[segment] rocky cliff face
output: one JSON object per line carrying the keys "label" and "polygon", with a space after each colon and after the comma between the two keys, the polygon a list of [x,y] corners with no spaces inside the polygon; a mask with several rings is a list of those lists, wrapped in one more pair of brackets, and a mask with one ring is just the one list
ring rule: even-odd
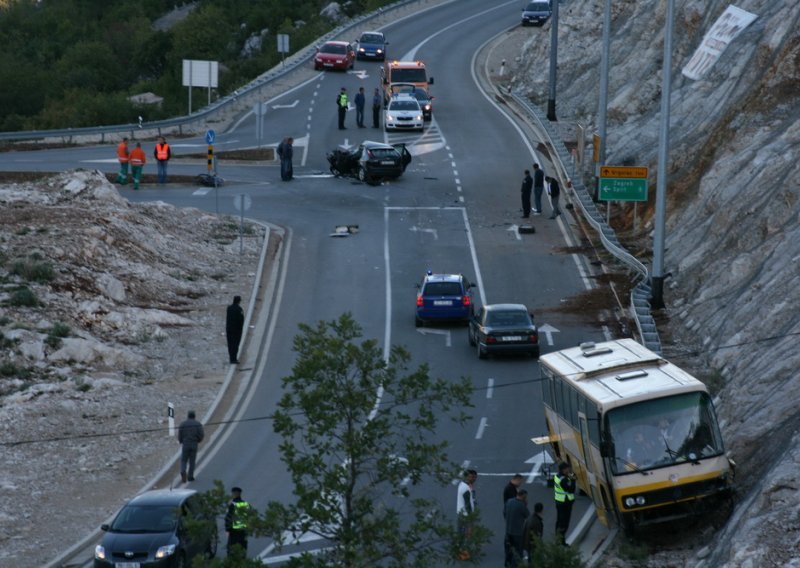
{"label": "rocky cliff face", "polygon": [[[703,80],[690,80],[680,73],[705,34],[730,3],[722,0],[675,0],[666,267],[672,273],[667,292],[667,355],[708,381],[718,394],[717,406],[729,450],[738,464],[739,498],[734,515],[708,548],[688,563],[709,566],[786,566],[800,558],[800,474],[797,467],[800,453],[798,398],[800,391],[798,336],[800,332],[800,180],[800,3],[768,0],[743,0],[735,5],[758,17],[736,38]],[[613,0],[608,120],[608,164],[650,166],[652,205],[655,190],[666,1],[649,0]],[[560,9],[557,106],[560,121],[583,123],[589,133],[596,128],[602,26],[604,1],[562,3]],[[513,87],[525,89],[536,103],[546,106],[550,24],[533,29],[523,48]]]}

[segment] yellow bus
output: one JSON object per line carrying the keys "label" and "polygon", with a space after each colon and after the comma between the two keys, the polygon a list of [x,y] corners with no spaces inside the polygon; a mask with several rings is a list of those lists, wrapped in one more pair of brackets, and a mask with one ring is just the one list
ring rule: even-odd
{"label": "yellow bus", "polygon": [[726,455],[712,400],[704,384],[675,365],[630,338],[599,343],[589,343],[540,356],[542,391],[548,436],[534,439],[537,443],[550,443],[557,459],[571,464],[576,474],[579,488],[592,498],[599,518],[607,527],[619,523],[628,533],[638,526],[694,514],[715,497],[731,496],[734,478],[733,463]]}

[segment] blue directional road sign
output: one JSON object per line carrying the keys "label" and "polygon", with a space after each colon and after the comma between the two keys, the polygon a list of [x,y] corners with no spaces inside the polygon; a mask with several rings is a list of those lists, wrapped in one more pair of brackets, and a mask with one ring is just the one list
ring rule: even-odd
{"label": "blue directional road sign", "polygon": [[213,129],[209,129],[206,133],[205,139],[207,144],[213,144],[215,140],[215,132]]}

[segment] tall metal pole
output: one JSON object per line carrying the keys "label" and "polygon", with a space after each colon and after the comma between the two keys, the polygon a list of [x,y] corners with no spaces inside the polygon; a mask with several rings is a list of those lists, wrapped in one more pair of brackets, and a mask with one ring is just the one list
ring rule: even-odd
{"label": "tall metal pole", "polygon": [[558,34],[558,26],[559,0],[554,0],[552,3],[551,28],[551,43],[550,56],[549,79],[549,93],[547,113],[548,120],[553,121],[557,121],[556,112],[556,90],[557,68]]}
{"label": "tall metal pole", "polygon": [[599,90],[598,125],[599,142],[598,157],[598,161],[595,165],[595,200],[599,195],[600,166],[605,165],[606,161],[606,134],[609,66],[610,50],[611,3],[611,0],[606,0],[604,10],[601,49],[600,83]]}
{"label": "tall metal pole", "polygon": [[662,78],[661,119],[660,125],[658,157],[653,254],[653,263],[651,280],[652,288],[651,306],[656,309],[664,308],[663,296],[665,229],[667,172],[669,149],[669,132],[671,89],[671,72],[674,0],[667,0],[664,39],[664,50]]}

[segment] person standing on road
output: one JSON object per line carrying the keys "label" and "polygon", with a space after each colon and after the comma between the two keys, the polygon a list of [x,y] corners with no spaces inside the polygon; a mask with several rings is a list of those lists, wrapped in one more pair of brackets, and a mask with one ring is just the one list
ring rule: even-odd
{"label": "person standing on road", "polygon": [[167,166],[168,162],[171,157],[171,150],[169,144],[167,144],[164,137],[160,136],[154,150],[154,156],[157,161],[158,184],[167,184]]}
{"label": "person standing on road", "polygon": [[130,159],[128,145],[128,137],[124,137],[117,147],[117,155],[120,167],[116,182],[122,185],[126,185],[128,176],[129,160]]}
{"label": "person standing on road", "polygon": [[[469,469],[464,472],[462,481],[459,482],[457,489],[457,522],[458,530],[463,543],[471,539],[472,529],[472,514],[477,510],[477,506],[475,490],[475,485],[477,478],[477,472],[473,469]],[[471,556],[468,550],[461,550],[458,555],[459,560],[468,560]]]}
{"label": "person standing on road", "polygon": [[539,216],[542,212],[542,205],[541,200],[544,189],[544,173],[537,162],[533,166],[534,172],[533,176],[534,200],[534,214]]}
{"label": "person standing on road", "polygon": [[557,216],[561,215],[561,211],[559,207],[560,187],[557,180],[552,177],[547,177],[545,178],[549,185],[549,193],[551,198],[552,206],[552,213],[549,219],[556,219]]}
{"label": "person standing on road", "polygon": [[533,512],[528,518],[523,526],[523,540],[522,544],[523,550],[527,552],[529,564],[532,560],[533,554],[536,546],[543,538],[543,503],[537,502],[534,506]]}
{"label": "person standing on road", "polygon": [[[204,439],[204,430],[202,424],[196,420],[196,415],[194,410],[190,410],[187,415],[187,419],[180,423],[178,430],[178,441],[182,447],[180,465],[180,473],[182,482],[195,481],[194,472],[199,443]],[[188,477],[187,474],[187,463],[188,465]]]}
{"label": "person standing on road", "polygon": [[281,160],[281,179],[284,181],[290,181],[293,177],[293,167],[292,163],[293,155],[293,137],[287,137],[279,144],[276,151]]}
{"label": "person standing on road", "polygon": [[529,516],[529,511],[527,507],[527,490],[523,489],[518,489],[515,497],[510,499],[506,502],[504,511],[506,523],[505,534],[505,567],[510,568],[516,568],[518,564],[522,559],[523,545],[523,527]]}
{"label": "person standing on road", "polygon": [[338,127],[340,130],[347,129],[344,125],[346,113],[348,108],[348,96],[346,92],[346,88],[342,87],[337,99],[338,123]]}
{"label": "person standing on road", "polygon": [[531,193],[533,185],[533,179],[530,174],[530,171],[526,169],[524,172],[524,176],[521,188],[523,218],[529,218],[531,210]]}
{"label": "person standing on road", "polygon": [[503,513],[505,517],[505,506],[508,500],[517,497],[517,492],[522,483],[524,479],[522,475],[517,473],[512,478],[509,482],[505,487],[503,491]]}
{"label": "person standing on road", "polygon": [[234,556],[240,558],[245,558],[248,544],[247,539],[247,517],[249,513],[250,505],[241,498],[242,489],[238,487],[231,488],[232,498],[228,505],[224,523],[228,537],[227,544],[227,554],[229,557]]}
{"label": "person standing on road", "polygon": [[566,545],[566,534],[568,530],[571,514],[572,507],[575,499],[575,493],[576,487],[575,480],[575,476],[570,465],[565,462],[559,463],[558,472],[553,478],[554,484],[554,496],[557,516],[555,525],[556,537],[560,543]]}
{"label": "person standing on road", "polygon": [[381,100],[381,96],[378,88],[375,88],[373,97],[372,102],[372,108],[373,128],[380,128],[380,118]]}
{"label": "person standing on road", "polygon": [[133,180],[134,190],[138,190],[142,172],[142,170],[146,162],[146,156],[144,151],[141,147],[141,143],[137,141],[135,148],[131,151],[130,156],[131,173]]}
{"label": "person standing on road", "polygon": [[233,303],[227,308],[226,319],[226,335],[230,364],[239,364],[238,351],[243,331],[244,319],[244,313],[241,304],[241,296],[237,295],[233,299]]}
{"label": "person standing on road", "polygon": [[364,128],[364,111],[366,99],[365,100],[364,88],[360,86],[358,93],[354,96],[354,101],[356,109],[356,116],[357,126],[360,128]]}

